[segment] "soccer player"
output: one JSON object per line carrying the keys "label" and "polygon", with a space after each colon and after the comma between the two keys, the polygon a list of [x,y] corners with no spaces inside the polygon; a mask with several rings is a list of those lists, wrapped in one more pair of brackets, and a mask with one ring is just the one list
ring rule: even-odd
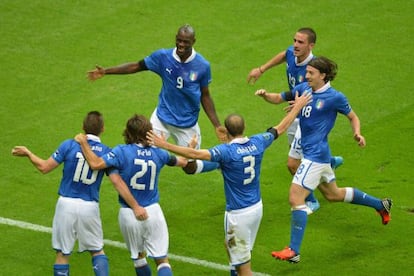
{"label": "soccer player", "polygon": [[119,213],[119,222],[121,230],[135,267],[136,274],[140,276],[151,275],[151,270],[146,259],[146,254],[153,259],[157,265],[158,275],[163,276],[172,275],[171,267],[168,260],[169,235],[166,221],[159,203],[158,176],[163,165],[184,167],[187,163],[187,159],[171,155],[165,150],[149,146],[146,139],[146,133],[152,129],[150,121],[142,115],[133,115],[127,122],[123,135],[126,144],[116,146],[112,151],[104,155],[98,156],[94,153],[88,144],[85,135],[79,133],[75,138],[80,144],[84,155],[92,169],[115,168],[109,171],[110,176],[118,174],[128,186],[133,196],[140,206],[141,212],[137,220],[129,205],[119,196],[119,202],[121,206]]}
{"label": "soccer player", "polygon": [[[293,45],[289,47],[284,51],[281,51],[263,65],[252,69],[249,74],[247,79],[248,83],[255,83],[261,76],[265,72],[275,66],[286,63],[286,73],[289,90],[291,90],[297,85],[305,81],[306,67],[309,62],[314,58],[312,51],[315,45],[317,36],[315,31],[311,28],[305,27],[299,29],[295,34],[293,40]],[[288,156],[287,165],[289,172],[294,175],[303,157],[300,141],[300,136],[299,119],[297,118],[292,124],[287,131],[288,141],[290,148]],[[319,209],[320,205],[315,196],[311,193],[306,200],[306,204],[311,208],[309,209],[313,212]],[[332,167],[335,168],[339,167],[343,162],[343,158],[339,156],[334,156],[331,160]],[[274,103],[276,102],[268,101]]]}
{"label": "soccer player", "polygon": [[[52,235],[52,245],[56,252],[56,258],[54,266],[54,275],[69,275],[69,259],[76,240],[78,240],[79,252],[89,251],[92,257],[92,264],[95,275],[109,275],[108,260],[103,249],[103,236],[99,206],[99,193],[104,171],[91,169],[82,154],[79,144],[71,138],[64,141],[52,155],[45,161],[33,153],[26,146],[15,146],[12,150],[12,155],[28,157],[33,165],[41,172],[45,174],[55,169],[62,163],[64,163],[63,174],[58,193],[59,195],[53,220]],[[99,137],[104,128],[104,122],[102,114],[97,111],[90,111],[83,121],[83,129],[86,134],[85,141],[92,147],[94,152],[100,156],[111,150],[102,143]],[[138,213],[138,205],[123,182],[114,178],[114,187],[134,209],[134,214]]]}
{"label": "soccer player", "polygon": [[98,66],[93,70],[88,72],[88,78],[91,80],[96,80],[106,75],[117,74],[131,74],[149,70],[160,76],[162,83],[158,104],[153,113],[150,120],[154,130],[159,134],[163,133],[167,139],[171,136],[178,145],[187,146],[190,142],[194,134],[197,135],[198,149],[201,143],[201,134],[198,122],[200,107],[200,102],[209,119],[215,128],[216,134],[221,142],[225,137],[225,130],[220,124],[215,108],[213,100],[210,94],[209,85],[211,81],[211,71],[209,62],[193,48],[196,41],[195,32],[192,26],[186,24],[179,28],[175,39],[176,47],[168,49],[161,49],[154,52],[138,62],[132,62],[109,68],[105,68]]}
{"label": "soccer player", "polygon": [[[308,63],[306,71],[306,82],[302,83],[295,87],[293,91],[300,94],[312,92],[313,101],[303,109],[299,116],[300,128],[302,132],[302,146],[304,158],[294,176],[290,188],[289,199],[291,207],[291,233],[289,246],[280,251],[271,252],[274,258],[295,263],[300,262],[300,249],[307,223],[307,207],[304,200],[310,192],[318,188],[327,200],[333,202],[345,202],[374,208],[382,218],[382,222],[385,226],[391,220],[390,211],[392,203],[390,199],[379,199],[357,189],[349,187],[341,188],[337,187],[335,175],[330,163],[331,154],[328,142],[328,135],[334,125],[338,113],[345,115],[349,120],[353,133],[353,137],[360,147],[364,147],[366,142],[360,131],[360,121],[357,115],[352,109],[345,95],[331,87],[331,81],[335,78],[337,71],[337,64],[325,57],[317,57]],[[292,100],[294,95],[290,92],[286,92],[282,97],[286,100]]]}
{"label": "soccer player", "polygon": [[[235,266],[238,276],[252,275],[251,266],[251,254],[262,217],[263,209],[260,188],[260,171],[264,152],[281,134],[285,132],[300,111],[311,99],[310,95],[304,95],[297,98],[290,113],[276,126],[269,128],[266,132],[248,137],[244,136],[245,125],[242,117],[235,114],[230,115],[226,118],[225,122],[229,143],[221,144],[209,149],[194,149],[190,147],[184,147],[171,144],[151,131],[147,135],[148,141],[156,146],[166,149],[184,157],[218,162],[223,176],[226,202],[226,209],[224,218],[225,244],[231,266]],[[234,270],[230,275],[236,275]]]}

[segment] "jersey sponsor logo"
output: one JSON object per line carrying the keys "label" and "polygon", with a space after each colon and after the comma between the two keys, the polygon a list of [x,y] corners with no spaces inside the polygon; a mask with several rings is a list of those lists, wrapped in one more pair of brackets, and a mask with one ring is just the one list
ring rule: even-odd
{"label": "jersey sponsor logo", "polygon": [[171,76],[172,71],[173,70],[169,68],[165,68],[165,69]]}

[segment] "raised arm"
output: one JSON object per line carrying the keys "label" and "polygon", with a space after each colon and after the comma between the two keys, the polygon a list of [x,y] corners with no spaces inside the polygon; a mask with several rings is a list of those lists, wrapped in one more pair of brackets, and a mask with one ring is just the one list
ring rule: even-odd
{"label": "raised arm", "polygon": [[203,87],[201,90],[202,94],[201,95],[201,103],[204,110],[207,116],[215,128],[217,138],[222,142],[225,142],[227,138],[226,134],[225,129],[220,123],[216,112],[214,102],[210,94],[209,87],[207,86],[208,87]]}
{"label": "raised arm", "polygon": [[354,111],[351,111],[347,116],[348,120],[349,119],[354,135],[353,134],[354,139],[359,143],[357,144],[361,147],[365,147],[366,146],[366,142],[364,137],[361,135],[360,126],[360,122],[359,118]]}
{"label": "raised arm", "polygon": [[39,157],[30,151],[27,147],[23,146],[15,146],[12,150],[12,155],[20,157],[28,157],[31,162],[38,170],[44,174],[45,174],[51,171],[58,166],[59,166],[59,163],[51,157],[50,157],[46,160],[43,159]]}
{"label": "raised arm", "polygon": [[266,101],[273,104],[279,104],[283,102],[285,102],[286,101],[282,98],[281,93],[270,93],[268,92],[264,89],[260,89],[255,92],[255,95],[261,97]]}
{"label": "raised arm", "polygon": [[87,140],[87,136],[81,133],[75,136],[75,140],[80,144],[82,152],[89,165],[91,169],[96,170],[107,168],[106,164],[102,158],[97,156],[91,149]]}
{"label": "raised arm", "polygon": [[269,60],[264,64],[256,68],[253,68],[248,75],[247,80],[248,83],[254,84],[260,77],[265,71],[286,61],[286,51],[282,51]]}
{"label": "raised arm", "polygon": [[135,62],[127,63],[112,67],[106,68],[96,65],[96,68],[92,70],[87,72],[88,79],[92,81],[96,80],[103,77],[108,74],[130,74],[145,70],[144,66],[143,65],[143,61],[139,61],[141,62]]}

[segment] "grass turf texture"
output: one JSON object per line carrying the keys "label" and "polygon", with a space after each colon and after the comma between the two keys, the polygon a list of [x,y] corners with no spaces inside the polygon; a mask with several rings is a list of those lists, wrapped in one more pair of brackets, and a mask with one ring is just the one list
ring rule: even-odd
{"label": "grass turf texture", "polygon": [[[287,89],[283,65],[268,72],[253,86],[246,84],[246,77],[251,68],[260,65],[291,43],[295,31],[301,26],[312,26],[319,37],[313,53],[331,58],[339,64],[339,72],[333,86],[346,94],[362,122],[362,131],[369,145],[364,149],[359,149],[353,140],[348,121],[341,115],[330,137],[332,152],[344,156],[345,164],[336,172],[339,186],[355,186],[377,197],[391,196],[394,200],[392,220],[385,228],[372,209],[346,204],[328,204],[317,191],[322,206],[321,210],[310,218],[303,245],[301,264],[293,266],[270,258],[271,250],[280,249],[289,242],[290,215],[287,197],[291,177],[286,170],[287,144],[285,135],[269,149],[264,160],[261,179],[264,208],[264,216],[252,256],[253,270],[272,275],[319,275],[335,273],[339,275],[368,275],[377,273],[409,276],[414,270],[413,242],[414,230],[412,179],[413,118],[414,94],[408,90],[412,75],[413,37],[412,13],[414,5],[411,1],[320,1],[313,3],[306,1],[173,1],[106,1],[82,3],[78,1],[17,1],[0,2],[1,26],[0,56],[2,89],[0,110],[1,144],[0,164],[3,172],[0,182],[0,216],[50,227],[53,215],[61,169],[44,176],[35,170],[26,159],[11,157],[10,150],[15,145],[25,145],[43,158],[47,158],[62,141],[80,132],[83,116],[90,110],[103,111],[107,129],[102,138],[110,147],[122,142],[121,135],[126,119],[135,112],[150,116],[157,102],[160,79],[153,73],[124,76],[108,76],[94,83],[87,82],[85,73],[96,65],[109,66],[140,59],[157,49],[173,47],[176,28],[185,23],[193,24],[197,34],[196,49],[211,62],[213,78],[211,89],[221,121],[230,112],[243,113],[247,125],[246,134],[257,133],[278,122],[283,115],[282,108],[270,105],[252,95],[255,90],[262,87],[276,92]],[[171,253],[225,265],[227,261],[222,243],[223,233],[222,226],[224,202],[221,175],[217,172],[187,177],[177,168],[165,168],[160,179],[161,203],[169,225]],[[52,273],[54,254],[50,247],[50,235],[0,225],[0,255],[3,275],[44,275]],[[106,239],[122,241],[117,221],[118,204],[111,184],[105,179],[102,189],[101,210]],[[135,275],[127,250],[106,246],[105,251],[109,257],[112,275]],[[225,272],[171,260],[175,275],[229,275]],[[71,260],[72,275],[92,275],[89,254],[74,254]],[[217,144],[213,129],[205,114],[201,111],[200,122],[203,134],[203,148]]]}

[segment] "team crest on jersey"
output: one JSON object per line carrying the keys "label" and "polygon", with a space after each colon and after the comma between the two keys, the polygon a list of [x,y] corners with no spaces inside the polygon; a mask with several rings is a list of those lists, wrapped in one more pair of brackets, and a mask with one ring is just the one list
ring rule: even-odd
{"label": "team crest on jersey", "polygon": [[197,72],[191,71],[190,70],[189,78],[191,81],[195,81],[197,78]]}
{"label": "team crest on jersey", "polygon": [[324,101],[319,99],[318,99],[315,105],[316,109],[320,110],[321,109],[322,109],[324,105]]}
{"label": "team crest on jersey", "polygon": [[300,83],[304,82],[304,76],[302,75],[301,74],[298,78],[298,83]]}

